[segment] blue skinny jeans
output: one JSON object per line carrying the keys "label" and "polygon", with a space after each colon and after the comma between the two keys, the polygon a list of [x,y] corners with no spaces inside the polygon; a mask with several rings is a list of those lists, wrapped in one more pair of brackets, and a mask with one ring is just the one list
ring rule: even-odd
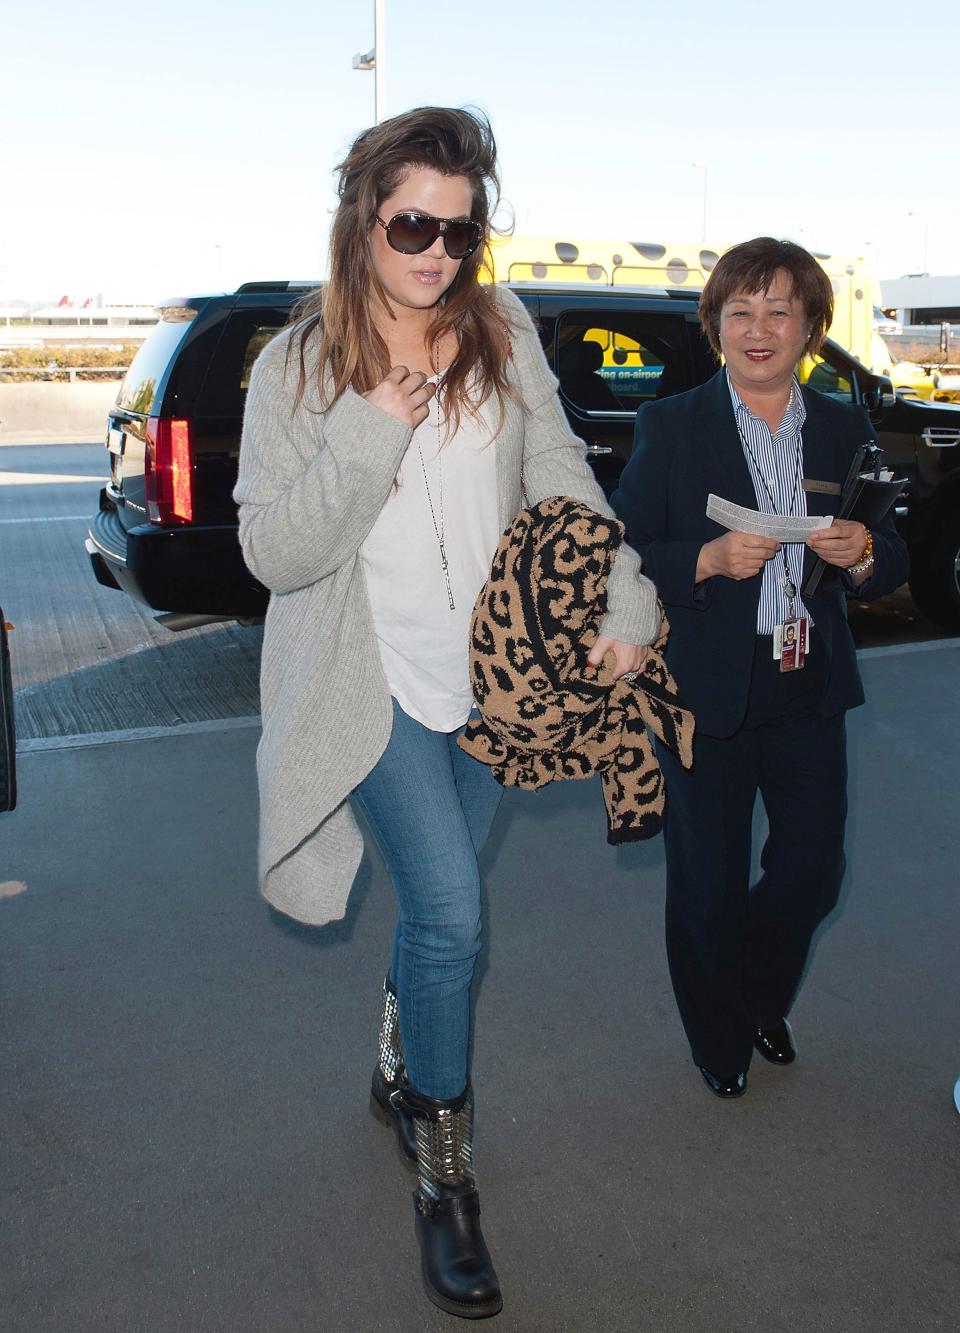
{"label": "blue skinny jeans", "polygon": [[408,716],[393,699],[393,729],[388,745],[376,766],[351,794],[376,840],[397,896],[399,911],[390,972],[397,993],[399,1025],[408,1077],[415,1090],[436,1100],[456,1097],[466,1086],[470,1029],[470,988],[481,941],[481,888],[477,856],[487,837],[503,791],[488,768],[462,751],[456,743],[464,728],[449,734],[432,731]]}

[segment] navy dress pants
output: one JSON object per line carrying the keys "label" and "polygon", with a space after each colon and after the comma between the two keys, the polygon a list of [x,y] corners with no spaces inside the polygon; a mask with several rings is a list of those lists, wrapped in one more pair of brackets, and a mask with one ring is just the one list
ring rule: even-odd
{"label": "navy dress pants", "polygon": [[[844,867],[843,837],[846,812],[845,714],[823,717],[819,710],[825,682],[825,649],[814,632],[812,650],[802,671],[781,674],[769,637],[758,636],[746,717],[736,734],[722,739],[696,735],[693,770],[686,771],[662,746],[657,748],[666,783],[665,843],[667,864],[666,941],[673,988],[695,1063],[722,1077],[748,1069],[754,1026],[770,1026],[786,1016],[795,997],[817,926],[836,904]],[[750,887],[752,818],[758,791],[768,816],[769,834],[762,852],[760,879]]]}

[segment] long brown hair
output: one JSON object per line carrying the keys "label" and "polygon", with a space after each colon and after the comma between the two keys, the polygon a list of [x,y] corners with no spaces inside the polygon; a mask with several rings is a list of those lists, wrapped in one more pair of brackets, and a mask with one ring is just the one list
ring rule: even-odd
{"label": "long brown hair", "polygon": [[488,120],[480,111],[422,106],[361,132],[337,170],[339,203],[331,231],[329,280],[301,302],[295,312],[300,363],[297,402],[302,398],[309,377],[304,349],[318,325],[322,335],[315,372],[322,409],[330,407],[349,386],[362,395],[377,385],[390,370],[388,349],[371,316],[374,296],[389,310],[388,300],[370,259],[369,238],[382,202],[395,191],[410,168],[427,167],[449,176],[466,176],[472,189],[471,217],[482,226],[483,243],[462,262],[454,280],[435,309],[426,337],[428,344],[454,329],[459,348],[443,379],[443,393],[452,430],[458,428],[462,407],[472,414],[492,395],[497,396],[501,425],[505,397],[515,397],[505,374],[510,351],[509,325],[495,304],[491,288],[478,282],[482,271],[492,278],[489,237],[499,194],[495,140]]}

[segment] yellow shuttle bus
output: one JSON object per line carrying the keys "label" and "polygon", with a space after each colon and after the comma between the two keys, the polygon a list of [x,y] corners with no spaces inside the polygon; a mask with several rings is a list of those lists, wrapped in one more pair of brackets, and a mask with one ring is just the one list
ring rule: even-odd
{"label": "yellow shuttle bus", "polygon": [[[632,242],[613,239],[557,239],[552,237],[516,235],[493,242],[494,280],[532,283],[638,287],[660,289],[689,289],[692,294],[702,289],[721,252],[704,245],[684,243]],[[830,335],[874,373],[890,375],[892,368],[889,352],[873,326],[874,308],[880,304],[880,285],[870,265],[864,259],[815,254],[831,281],[836,305]],[[642,374],[638,347],[628,348],[626,338],[621,345],[605,347],[604,378],[620,377],[631,372]]]}

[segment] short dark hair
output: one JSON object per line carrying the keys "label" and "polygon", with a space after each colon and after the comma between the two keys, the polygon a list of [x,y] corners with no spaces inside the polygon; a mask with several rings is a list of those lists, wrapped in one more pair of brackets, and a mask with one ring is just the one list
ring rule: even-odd
{"label": "short dark hair", "polygon": [[711,272],[701,297],[699,308],[700,323],[713,350],[719,356],[721,352],[719,338],[720,317],[723,306],[739,293],[754,294],[768,290],[777,272],[785,271],[791,279],[793,296],[801,301],[810,326],[810,334],[804,352],[813,354],[820,350],[833,316],[834,300],[830,279],[814,257],[807,250],[793,242],[765,236],[737,244],[722,255]]}

